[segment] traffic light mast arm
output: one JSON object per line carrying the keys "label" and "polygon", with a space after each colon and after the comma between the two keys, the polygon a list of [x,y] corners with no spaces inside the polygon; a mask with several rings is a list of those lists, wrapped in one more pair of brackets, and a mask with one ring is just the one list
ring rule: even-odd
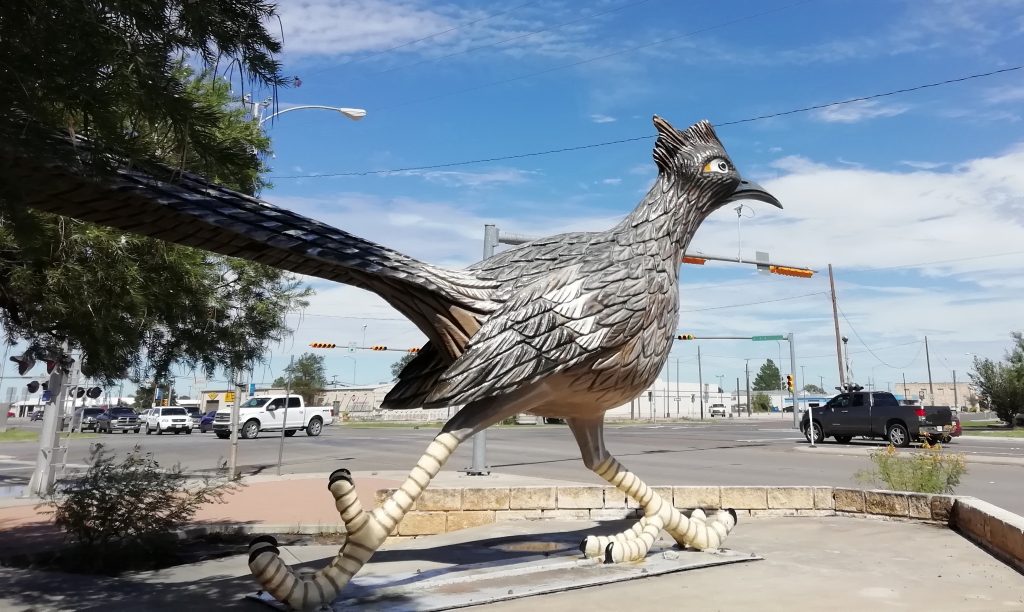
{"label": "traffic light mast arm", "polygon": [[707,261],[719,261],[733,263],[752,264],[763,270],[773,274],[809,278],[815,274],[816,270],[803,267],[777,264],[766,261],[751,260],[738,257],[726,257],[703,254],[703,253],[684,254],[680,263],[702,265]]}
{"label": "traffic light mast arm", "polygon": [[335,343],[317,342],[309,343],[309,347],[317,349],[327,349],[342,348],[352,350],[390,351],[408,353],[418,353],[421,347],[413,347],[406,349],[389,348],[385,345],[357,346],[353,346],[339,345]]}

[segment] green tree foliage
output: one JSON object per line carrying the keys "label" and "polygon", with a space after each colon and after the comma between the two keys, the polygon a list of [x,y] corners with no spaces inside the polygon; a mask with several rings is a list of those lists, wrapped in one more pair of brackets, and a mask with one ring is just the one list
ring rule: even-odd
{"label": "green tree foliage", "polygon": [[825,390],[819,386],[814,384],[805,384],[803,388],[805,392],[817,394],[825,394]]}
{"label": "green tree foliage", "polygon": [[767,394],[763,393],[757,393],[751,398],[752,410],[756,412],[770,412],[772,407],[771,400]]}
{"label": "green tree foliage", "polygon": [[[144,385],[138,387],[135,392],[134,397],[133,407],[138,410],[145,410],[154,406],[153,389],[152,385]],[[160,391],[160,398],[169,398],[169,405],[177,405],[178,396],[176,391],[168,384],[158,384]]]}
{"label": "green tree foliage", "polygon": [[284,375],[275,379],[273,386],[277,388],[286,388],[290,384],[291,391],[302,396],[306,405],[312,405],[316,395],[326,387],[327,379],[323,356],[307,352],[298,357],[291,365],[285,368]]}
{"label": "green tree foliage", "polygon": [[416,353],[406,353],[391,365],[391,372],[393,376],[393,379],[397,379],[404,368],[416,357]]}
{"label": "green tree foliage", "polygon": [[1006,354],[1005,361],[996,361],[974,357],[974,372],[970,373],[970,377],[977,389],[981,404],[995,411],[998,418],[1007,423],[1010,428],[1015,427],[1016,415],[1024,413],[1024,334],[1017,332],[1012,333],[1013,345]]}
{"label": "green tree foliage", "polygon": [[[257,153],[268,151],[269,141],[235,101],[228,81],[215,75],[220,67],[245,87],[275,88],[283,83],[275,56],[281,45],[265,28],[276,15],[273,3],[226,0],[148,0],[144,2],[80,2],[73,0],[10,0],[4,4],[0,25],[0,84],[5,110],[0,120],[0,136],[39,157],[50,157],[49,140],[55,132],[87,138],[89,147],[111,155],[81,155],[73,161],[97,173],[109,169],[95,163],[119,158],[152,170],[151,161],[198,173],[232,188],[251,193],[260,188],[263,166]],[[49,347],[67,344],[84,352],[83,367],[88,375],[102,379],[154,377],[163,382],[175,363],[212,373],[216,368],[241,369],[261,359],[267,345],[288,335],[285,313],[304,304],[309,293],[291,275],[261,265],[176,246],[26,209],[20,200],[17,181],[6,180],[0,168],[0,319],[11,340]]]}
{"label": "green tree foliage", "polygon": [[774,363],[772,359],[767,359],[760,369],[754,381],[753,386],[753,390],[780,390],[782,378],[778,366]]}

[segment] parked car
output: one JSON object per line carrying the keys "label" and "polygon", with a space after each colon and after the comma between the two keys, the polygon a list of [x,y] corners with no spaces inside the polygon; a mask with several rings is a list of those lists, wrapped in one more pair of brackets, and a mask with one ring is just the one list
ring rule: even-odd
{"label": "parked car", "polygon": [[96,431],[98,422],[97,418],[106,410],[102,408],[80,408],[79,432],[89,430]]}
{"label": "parked car", "polygon": [[952,416],[953,424],[953,429],[948,435],[944,435],[941,439],[943,443],[947,443],[951,442],[953,437],[958,437],[962,435],[962,428],[960,420],[958,414],[954,412]]}
{"label": "parked car", "polygon": [[96,417],[96,431],[99,433],[111,433],[118,431],[125,433],[129,431],[134,431],[134,433],[139,433],[141,428],[141,423],[137,414],[131,408],[114,406]]}
{"label": "parked car", "polygon": [[8,410],[7,416],[8,418],[12,418],[15,417],[15,414],[13,410]]}
{"label": "parked car", "polygon": [[[296,431],[304,430],[308,436],[314,437],[320,434],[324,426],[333,422],[332,408],[328,406],[314,407],[305,406],[302,397],[298,395],[287,396],[288,403],[287,418],[285,414],[285,395],[254,396],[239,407],[239,431],[242,438],[248,439],[255,438],[261,431],[279,431],[283,428],[286,436],[293,436]],[[213,428],[218,438],[225,439],[231,435],[230,409],[218,410],[214,419]]]}
{"label": "parked car", "polygon": [[191,420],[192,429],[196,429],[200,428],[201,420],[204,416],[199,407],[195,406],[181,406],[188,413]]}
{"label": "parked car", "polygon": [[890,392],[865,392],[858,391],[838,394],[821,407],[813,409],[814,422],[812,427],[808,427],[808,415],[806,411],[800,423],[801,431],[809,441],[813,435],[815,444],[830,436],[840,443],[849,443],[854,436],[885,439],[895,446],[906,447],[913,441],[936,436],[951,435],[954,429],[951,409],[946,406],[927,406],[901,405]]}
{"label": "parked car", "polygon": [[217,410],[212,410],[203,415],[200,421],[200,432],[205,433],[213,430],[213,425]]}
{"label": "parked car", "polygon": [[709,410],[709,416],[713,418],[717,416],[723,417],[727,417],[727,411],[726,407],[722,404],[711,404]]}
{"label": "parked car", "polygon": [[144,425],[147,436],[154,432],[159,435],[166,431],[172,431],[176,434],[183,432],[190,435],[192,432],[192,426],[190,417],[186,410],[181,407],[157,407],[149,410]]}

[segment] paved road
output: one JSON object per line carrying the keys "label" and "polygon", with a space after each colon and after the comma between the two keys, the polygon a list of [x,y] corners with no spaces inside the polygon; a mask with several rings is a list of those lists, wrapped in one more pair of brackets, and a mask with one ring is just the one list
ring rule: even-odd
{"label": "paved road", "polygon": [[[650,484],[735,485],[856,485],[853,474],[870,465],[864,453],[881,444],[865,441],[846,446],[827,443],[812,451],[795,431],[778,420],[609,426],[606,433],[608,449]],[[301,433],[286,440],[284,472],[289,473],[327,472],[342,466],[354,470],[409,470],[436,432],[436,428],[350,428],[334,426],[325,428],[323,436],[311,439]],[[491,428],[488,432],[488,461],[494,471],[604,484],[582,466],[576,446],[566,426],[524,426]],[[959,438],[947,448],[967,454],[969,470],[957,492],[978,497],[1024,515],[1024,439]],[[90,442],[101,441],[120,452],[138,443],[167,465],[180,460],[190,471],[209,470],[228,455],[229,443],[208,434],[150,436],[116,433],[89,440],[72,440],[68,462],[81,465]],[[0,485],[24,483],[31,472],[35,454],[35,443],[0,443]],[[276,434],[239,442],[239,460],[245,473],[275,473],[278,445]],[[466,444],[456,452],[445,469],[457,470],[471,464],[471,444]]]}

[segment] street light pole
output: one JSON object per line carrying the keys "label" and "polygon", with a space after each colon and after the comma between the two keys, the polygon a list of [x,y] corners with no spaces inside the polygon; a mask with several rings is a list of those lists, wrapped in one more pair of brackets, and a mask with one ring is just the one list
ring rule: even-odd
{"label": "street light pole", "polygon": [[263,118],[260,113],[255,116],[260,126],[277,117],[286,113],[299,110],[313,109],[335,111],[352,120],[357,121],[365,117],[367,113],[364,109],[340,107],[336,107],[321,105],[302,105],[284,109],[276,112]]}

